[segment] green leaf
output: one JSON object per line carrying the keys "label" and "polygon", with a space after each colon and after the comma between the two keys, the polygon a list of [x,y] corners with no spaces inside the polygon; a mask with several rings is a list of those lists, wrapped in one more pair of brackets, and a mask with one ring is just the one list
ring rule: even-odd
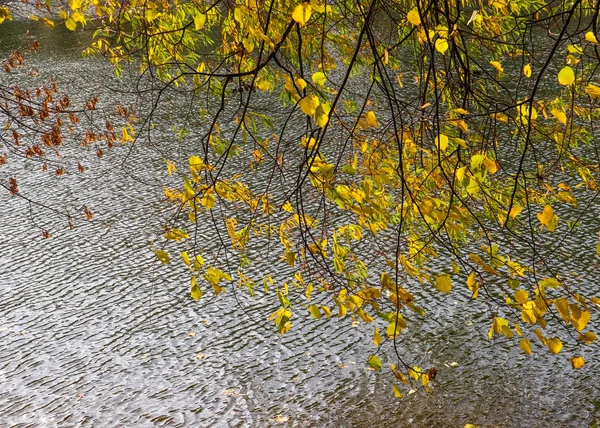
{"label": "green leaf", "polygon": [[313,304],[314,305],[310,305],[308,309],[309,309],[310,314],[316,319],[320,319],[321,316],[319,307]]}
{"label": "green leaf", "polygon": [[382,363],[380,359],[377,355],[371,355],[368,360],[368,364],[373,368],[378,371],[381,370],[382,366]]}

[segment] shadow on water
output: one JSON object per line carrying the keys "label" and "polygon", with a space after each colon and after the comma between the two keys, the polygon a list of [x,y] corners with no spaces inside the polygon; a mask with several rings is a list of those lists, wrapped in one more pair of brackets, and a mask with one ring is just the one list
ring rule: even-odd
{"label": "shadow on water", "polygon": [[[269,300],[240,295],[241,304],[260,322],[253,322],[227,299],[206,296],[199,304],[187,298],[188,280],[183,269],[148,267],[154,258],[148,247],[160,229],[160,221],[150,213],[157,211],[161,188],[142,185],[132,170],[155,182],[167,179],[164,165],[152,148],[138,144],[123,167],[122,161],[128,148],[121,146],[94,163],[86,176],[49,177],[33,168],[23,177],[22,188],[52,203],[97,206],[96,221],[87,226],[58,232],[49,240],[43,240],[28,218],[28,205],[2,192],[0,198],[0,426],[271,426],[288,417],[283,426],[463,426],[466,422],[494,426],[585,426],[600,417],[599,368],[590,357],[597,347],[586,348],[586,369],[573,372],[565,356],[553,357],[542,351],[531,356],[522,356],[514,342],[487,341],[488,320],[483,302],[469,302],[466,289],[443,297],[420,296],[433,321],[415,322],[400,343],[405,355],[426,360],[422,364],[438,367],[438,380],[431,395],[419,391],[399,401],[392,396],[389,376],[366,369],[365,360],[375,350],[369,340],[372,326],[353,327],[348,320],[305,320],[281,338],[264,319],[273,309]],[[88,94],[100,93],[106,106],[118,98],[101,85],[107,69],[97,61],[78,56],[89,35],[71,33],[61,27],[51,31],[36,23],[11,22],[0,26],[0,50],[5,53],[36,37],[44,49],[27,58],[28,64],[44,70],[73,90]],[[572,254],[587,254],[587,248],[575,235],[570,243]],[[592,226],[600,214],[597,207],[583,220]],[[595,283],[598,274],[592,272],[581,280]],[[161,135],[167,142],[172,136],[167,125]],[[14,78],[27,83],[25,73]],[[257,272],[267,266],[256,264]]]}

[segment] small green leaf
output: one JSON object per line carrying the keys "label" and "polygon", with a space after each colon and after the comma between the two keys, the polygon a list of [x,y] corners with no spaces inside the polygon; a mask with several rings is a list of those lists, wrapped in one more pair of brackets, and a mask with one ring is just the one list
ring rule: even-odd
{"label": "small green leaf", "polygon": [[371,355],[368,360],[368,364],[373,368],[378,371],[381,370],[382,366],[382,363],[380,359],[377,355]]}
{"label": "small green leaf", "polygon": [[309,309],[310,314],[316,319],[320,319],[321,316],[319,307],[313,304],[314,305],[310,305],[308,309]]}

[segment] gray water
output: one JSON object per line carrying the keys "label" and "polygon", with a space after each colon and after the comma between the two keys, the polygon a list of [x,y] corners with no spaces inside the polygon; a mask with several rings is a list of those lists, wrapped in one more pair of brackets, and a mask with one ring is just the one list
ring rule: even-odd
{"label": "gray water", "polygon": [[[597,345],[581,348],[568,346],[556,357],[534,345],[536,354],[523,356],[516,341],[486,339],[490,323],[488,308],[480,301],[470,302],[466,292],[458,291],[446,296],[419,295],[429,318],[413,324],[399,345],[405,358],[421,367],[438,367],[438,374],[430,395],[420,389],[399,401],[392,395],[390,373],[368,370],[365,361],[374,351],[371,325],[352,326],[349,319],[314,320],[298,311],[293,329],[281,338],[266,317],[273,311],[272,300],[239,293],[239,307],[229,295],[214,297],[207,293],[199,303],[189,299],[189,281],[183,270],[158,265],[150,248],[160,235],[162,185],[168,178],[164,164],[154,148],[140,140],[134,147],[115,147],[98,160],[92,148],[81,149],[76,141],[65,143],[63,162],[81,158],[89,171],[56,177],[30,162],[11,161],[0,169],[0,180],[17,173],[22,193],[56,208],[79,212],[82,204],[94,208],[94,222],[77,221],[75,230],[67,229],[65,220],[23,200],[0,191],[0,426],[462,426],[467,423],[497,426],[586,426],[600,417],[600,389]],[[0,25],[0,50],[3,55],[28,39],[26,28],[43,44],[39,55],[27,55],[27,66],[40,69],[40,81],[54,74],[61,88],[72,94],[100,95],[100,107],[110,113],[112,102],[133,99],[106,89],[128,84],[109,77],[110,69],[99,59],[80,59],[78,43],[85,43],[85,35],[75,38],[60,28],[52,32],[40,26],[18,22]],[[568,252],[583,255],[573,263],[589,264],[595,246],[576,234],[567,241]],[[573,371],[567,358],[575,352],[583,355],[587,362],[583,370]],[[587,213],[581,222],[595,228],[600,215],[598,207]],[[27,69],[14,72],[4,83],[28,82]],[[591,268],[580,281],[594,288],[599,274]],[[174,138],[167,125],[155,132],[166,141]],[[52,239],[43,239],[36,223],[52,231]],[[184,116],[171,116],[172,122],[186,123]]]}

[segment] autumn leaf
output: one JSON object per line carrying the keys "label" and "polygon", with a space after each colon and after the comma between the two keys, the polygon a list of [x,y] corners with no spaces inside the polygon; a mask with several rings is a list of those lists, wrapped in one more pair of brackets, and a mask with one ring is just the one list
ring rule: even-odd
{"label": "autumn leaf", "polygon": [[500,62],[496,61],[490,61],[490,64],[496,69],[499,74],[502,74],[504,71],[502,66]]}
{"label": "autumn leaf", "polygon": [[312,75],[312,79],[313,83],[314,83],[321,86],[325,85],[326,81],[327,81],[326,77],[324,73],[319,71],[320,72],[316,72]]}
{"label": "autumn leaf", "polygon": [[575,80],[575,75],[573,69],[569,66],[564,66],[566,67],[562,68],[558,74],[558,80],[561,85],[565,86],[569,86],[573,84]]}
{"label": "autumn leaf", "polygon": [[598,41],[594,33],[590,31],[585,34],[585,40],[589,42],[594,44],[598,44]]}
{"label": "autumn leaf", "polygon": [[206,20],[206,15],[202,13],[196,13],[194,16],[194,26],[196,31],[197,31],[203,28],[205,24]]}
{"label": "autumn leaf", "polygon": [[373,341],[376,346],[380,346],[382,343],[382,339],[380,335],[379,330],[378,328],[375,328]]}
{"label": "autumn leaf", "polygon": [[585,93],[589,96],[594,99],[596,98],[600,98],[600,86],[590,84],[588,85],[587,85],[585,89]]}
{"label": "autumn leaf", "polygon": [[304,97],[299,101],[299,105],[302,111],[307,115],[312,117],[315,114],[316,110],[320,103],[319,98],[315,95],[311,95]]}
{"label": "autumn leaf", "polygon": [[584,366],[585,362],[584,358],[580,356],[574,356],[569,359],[572,365],[573,369],[578,369]]}
{"label": "autumn leaf", "polygon": [[528,64],[524,66],[523,70],[523,74],[528,78],[530,78],[532,74],[532,71],[531,66],[532,65]]}
{"label": "autumn leaf", "polygon": [[169,263],[170,262],[170,258],[169,253],[163,250],[156,249],[154,252],[158,259],[165,265]]}
{"label": "autumn leaf", "polygon": [[530,341],[526,338],[522,338],[519,345],[522,351],[528,354],[531,354],[532,350],[531,349],[531,345]]}
{"label": "autumn leaf", "polygon": [[378,124],[376,116],[374,112],[373,111],[369,111],[366,116],[366,120],[368,125],[372,127],[374,127],[378,126]]}
{"label": "autumn leaf", "polygon": [[550,232],[554,232],[555,229],[558,222],[558,219],[550,205],[546,205],[543,210],[543,211],[537,214],[538,219],[542,225],[546,226]]}
{"label": "autumn leaf", "polygon": [[292,14],[292,19],[302,26],[304,26],[311,16],[312,10],[310,3],[304,2],[297,6],[296,6]]}
{"label": "autumn leaf", "polygon": [[446,293],[450,293],[452,286],[452,282],[450,276],[447,274],[441,274],[436,280],[436,288],[441,292]]}
{"label": "autumn leaf", "polygon": [[382,367],[382,363],[380,359],[377,355],[371,355],[368,359],[368,363],[370,366],[376,370],[380,371]]}
{"label": "autumn leaf", "polygon": [[421,24],[421,19],[419,15],[418,11],[415,7],[414,9],[410,10],[407,15],[407,19],[412,25],[417,26]]}
{"label": "autumn leaf", "polygon": [[552,353],[557,354],[562,350],[563,345],[561,340],[557,338],[551,338],[547,339],[547,345],[549,349]]}
{"label": "autumn leaf", "polygon": [[192,298],[197,301],[201,298],[203,293],[197,284],[197,280],[195,276],[192,276],[191,281],[191,286],[190,293]]}
{"label": "autumn leaf", "polygon": [[438,147],[440,151],[444,151],[447,149],[449,140],[447,136],[443,134],[440,134],[439,136],[435,138],[435,143],[436,147]]}
{"label": "autumn leaf", "polygon": [[448,47],[448,42],[446,39],[442,38],[438,38],[435,43],[435,49],[442,54],[443,54],[447,51]]}

